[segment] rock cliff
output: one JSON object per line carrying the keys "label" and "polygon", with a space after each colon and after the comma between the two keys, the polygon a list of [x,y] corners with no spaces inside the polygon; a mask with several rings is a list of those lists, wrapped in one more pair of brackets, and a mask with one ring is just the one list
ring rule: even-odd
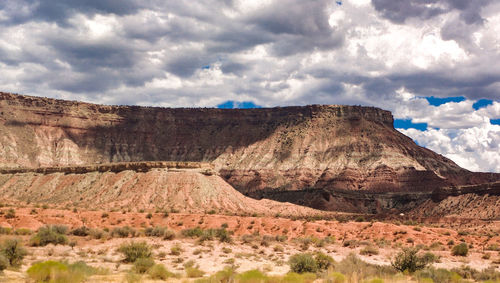
{"label": "rock cliff", "polygon": [[[439,188],[486,183],[500,180],[500,174],[470,172],[461,168],[449,159],[417,145],[410,139],[393,128],[393,118],[390,112],[371,107],[327,105],[254,109],[166,108],[127,106],[105,106],[86,103],[0,93],[0,167],[33,167],[140,161],[191,161],[212,163],[216,172],[239,191],[256,198],[266,197],[297,202],[297,199],[286,199],[290,192],[313,191],[316,199],[302,204],[316,207],[319,197],[327,201],[340,191],[381,192],[430,192]],[[325,208],[336,209],[334,205]]]}

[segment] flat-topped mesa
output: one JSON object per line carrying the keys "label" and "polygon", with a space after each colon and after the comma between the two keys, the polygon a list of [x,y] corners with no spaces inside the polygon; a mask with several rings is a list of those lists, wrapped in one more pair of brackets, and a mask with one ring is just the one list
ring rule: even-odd
{"label": "flat-topped mesa", "polygon": [[372,107],[329,105],[317,105],[251,109],[171,108],[129,106],[105,106],[86,103],[0,93],[0,166],[7,167],[73,166],[86,164],[167,160],[176,161],[210,162],[217,173],[241,192],[256,197],[261,197],[272,191],[276,199],[283,199],[274,192],[285,192],[315,189],[324,201],[305,204],[326,209],[336,209],[329,202],[328,195],[340,190],[376,192],[424,191],[429,192],[441,187],[478,184],[500,180],[500,174],[476,174],[461,168],[449,159],[417,145],[409,138],[394,129],[391,112]]}
{"label": "flat-topped mesa", "polygon": [[[91,126],[97,124],[104,126],[109,125],[105,122],[131,122],[125,118],[153,120],[158,119],[158,115],[164,117],[174,116],[184,119],[194,116],[201,115],[217,120],[229,117],[233,119],[260,120],[265,117],[280,121],[284,119],[295,119],[299,120],[313,118],[341,118],[353,121],[364,119],[383,124],[393,128],[393,117],[391,112],[374,107],[339,105],[313,105],[264,108],[242,109],[193,108],[173,108],[138,106],[121,106],[99,105],[82,102],[29,96],[0,92],[0,106],[28,110],[32,113],[32,117],[24,117],[24,121],[17,122],[43,125],[75,127],[75,125],[64,123],[67,119],[48,119],[51,115],[72,119],[82,119],[88,121],[79,121]],[[104,116],[104,121],[96,121],[88,120],[95,114]]]}
{"label": "flat-topped mesa", "polygon": [[83,174],[93,172],[120,172],[128,170],[139,172],[147,172],[153,169],[196,169],[202,173],[208,175],[215,174],[214,169],[212,164],[204,162],[189,162],[167,161],[152,161],[148,162],[122,162],[103,164],[98,164],[75,166],[62,166],[50,167],[28,168],[0,168],[0,174],[38,173],[41,174],[64,173],[69,174]]}

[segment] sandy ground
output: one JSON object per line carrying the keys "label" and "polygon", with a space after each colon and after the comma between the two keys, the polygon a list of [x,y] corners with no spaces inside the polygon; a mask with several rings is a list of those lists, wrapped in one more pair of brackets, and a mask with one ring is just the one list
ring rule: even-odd
{"label": "sandy ground", "polygon": [[[27,247],[29,254],[25,259],[23,265],[17,270],[6,270],[0,279],[5,282],[24,282],[27,268],[37,261],[49,260],[84,261],[89,265],[107,268],[110,274],[103,276],[93,276],[90,282],[121,282],[132,265],[123,263],[121,254],[116,251],[121,244],[133,241],[146,241],[153,247],[155,262],[164,264],[173,273],[184,274],[184,263],[191,260],[208,274],[213,274],[228,265],[234,265],[238,272],[254,269],[259,269],[271,275],[283,275],[289,271],[288,258],[295,253],[321,251],[340,261],[350,253],[354,253],[367,262],[382,265],[390,265],[391,258],[404,246],[420,246],[440,257],[440,262],[434,263],[434,267],[452,268],[467,265],[476,269],[483,269],[492,265],[498,267],[500,256],[499,251],[485,251],[489,246],[500,243],[500,222],[496,221],[468,223],[458,228],[445,221],[423,225],[407,225],[399,223],[376,222],[345,222],[319,220],[313,221],[297,220],[275,217],[248,217],[219,215],[171,213],[167,216],[162,213],[153,214],[149,219],[147,213],[135,213],[61,210],[26,207],[15,209],[15,217],[5,219],[8,208],[1,208],[4,213],[0,218],[0,226],[14,229],[25,228],[34,230],[46,224],[63,224],[73,228],[82,226],[108,228],[128,225],[141,231],[144,227],[161,226],[167,227],[178,234],[174,240],[164,240],[160,238],[140,236],[132,238],[112,238],[97,240],[90,237],[69,236],[69,240],[77,242],[74,247],[66,246]],[[218,228],[225,223],[228,230],[233,232],[233,243],[221,243],[216,240],[200,243],[193,239],[180,237],[181,230],[198,226],[205,228]],[[267,246],[259,240],[244,242],[240,236],[249,234],[270,235],[286,235],[288,239],[284,242],[270,241]],[[457,243],[463,241],[473,245],[467,257],[452,256],[450,241]],[[300,238],[320,239],[327,237],[336,240],[318,247],[313,243],[304,251]],[[368,245],[378,246],[379,253],[375,255],[360,255],[360,251]],[[19,237],[28,245],[30,236],[0,235],[0,241],[12,237]],[[170,248],[175,245],[180,245],[182,251],[180,255],[170,255]],[[432,244],[438,242],[442,244],[439,248],[430,248]],[[485,252],[491,255],[489,259],[482,259]],[[357,242],[348,246],[353,240]]]}

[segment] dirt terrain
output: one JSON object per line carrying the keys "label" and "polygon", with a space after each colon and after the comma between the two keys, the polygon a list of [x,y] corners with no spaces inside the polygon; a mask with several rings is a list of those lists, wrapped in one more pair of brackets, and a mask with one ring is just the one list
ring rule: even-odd
{"label": "dirt terrain", "polygon": [[[45,224],[67,225],[71,229],[83,226],[111,231],[116,227],[130,226],[137,231],[134,236],[125,238],[106,236],[97,240],[90,237],[68,236],[75,244],[71,246],[57,245],[49,245],[45,247],[28,247],[29,255],[20,269],[7,270],[1,277],[10,282],[24,282],[26,269],[37,260],[83,261],[93,266],[107,269],[106,275],[92,276],[90,282],[122,282],[132,265],[123,262],[121,254],[116,251],[122,243],[145,241],[154,247],[154,257],[156,262],[164,265],[170,271],[179,273],[182,279],[186,262],[191,261],[195,262],[199,269],[210,275],[230,264],[239,273],[258,268],[270,275],[283,275],[289,271],[288,260],[291,255],[306,252],[323,252],[339,262],[353,252],[363,261],[378,265],[389,265],[394,256],[403,246],[417,246],[438,256],[440,260],[432,265],[437,268],[462,268],[466,266],[479,270],[492,266],[497,267],[500,260],[500,254],[491,247],[497,247],[500,242],[500,221],[472,221],[452,219],[442,219],[437,222],[430,221],[425,224],[412,224],[404,217],[388,222],[372,221],[348,222],[332,220],[296,220],[278,217],[249,217],[210,214],[152,213],[149,217],[147,213],[67,210],[33,207],[15,208],[15,217],[6,219],[5,215],[10,207],[4,207],[0,222],[1,227],[11,227],[13,231],[19,231],[24,227],[33,231]],[[214,241],[200,242],[182,235],[182,231],[194,227],[218,229],[222,226],[231,232],[233,240],[230,244]],[[176,232],[175,238],[167,240],[160,238],[143,236],[146,227],[165,227]],[[457,243],[464,242],[470,245],[471,249],[467,257],[452,256],[450,241]],[[367,247],[375,247],[376,253],[367,255],[362,252]],[[385,281],[388,282],[418,282],[404,276],[401,281]],[[181,247],[181,254],[171,254],[172,247]],[[27,244],[31,236],[17,236]],[[286,236],[284,240],[276,241],[274,236]],[[4,235],[0,238],[8,238],[13,236]],[[490,258],[485,258],[484,254],[490,254]],[[145,283],[148,277],[144,274]]]}

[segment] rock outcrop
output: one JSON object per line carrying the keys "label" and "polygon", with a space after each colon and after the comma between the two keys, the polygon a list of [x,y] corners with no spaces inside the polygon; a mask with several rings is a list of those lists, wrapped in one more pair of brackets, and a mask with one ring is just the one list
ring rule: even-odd
{"label": "rock outcrop", "polygon": [[393,128],[393,118],[390,112],[371,107],[326,105],[255,109],[167,108],[128,106],[109,106],[0,93],[0,167],[32,167],[144,161],[181,161],[210,162],[218,174],[239,191],[255,198],[267,197],[294,202],[299,202],[294,196],[307,192],[315,195],[301,202],[305,205],[333,210],[340,209],[341,205],[329,201],[341,192],[380,193],[429,193],[440,188],[482,184],[500,180],[500,174],[471,172],[461,168],[449,159],[417,145],[410,139]]}
{"label": "rock outcrop", "polygon": [[210,173],[211,168],[205,164],[194,163],[154,162],[139,162],[92,166],[77,166],[50,168],[28,169],[0,173],[0,190],[2,199],[35,204],[48,204],[59,208],[70,207],[76,207],[88,210],[110,210],[137,211],[141,210],[154,211],[180,211],[184,213],[205,213],[213,211],[217,213],[245,215],[257,214],[271,216],[275,214],[297,216],[322,215],[321,211],[288,203],[279,202],[270,200],[257,200],[244,196],[218,176]]}

